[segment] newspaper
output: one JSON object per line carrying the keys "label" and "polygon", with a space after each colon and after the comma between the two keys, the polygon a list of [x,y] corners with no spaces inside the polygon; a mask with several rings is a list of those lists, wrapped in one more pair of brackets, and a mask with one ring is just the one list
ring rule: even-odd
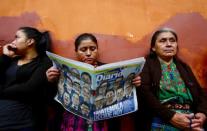
{"label": "newspaper", "polygon": [[145,61],[144,57],[137,58],[118,62],[107,64],[101,66],[95,67],[89,64],[73,60],[59,56],[48,51],[47,54],[52,61],[54,66],[59,69],[61,73],[58,84],[58,92],[54,99],[58,102],[68,111],[86,119],[94,121],[102,120],[120,116],[136,111],[138,109],[138,105],[136,93],[136,89],[132,83],[132,79],[136,76],[135,75],[140,73],[144,65]]}

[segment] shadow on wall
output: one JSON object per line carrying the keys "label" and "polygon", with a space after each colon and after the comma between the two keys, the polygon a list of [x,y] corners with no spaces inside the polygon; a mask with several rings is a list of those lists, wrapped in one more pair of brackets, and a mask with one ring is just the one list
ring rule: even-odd
{"label": "shadow on wall", "polygon": [[[207,87],[207,83],[206,79],[207,75],[206,72],[204,59],[206,59],[207,48],[207,37],[204,35],[207,34],[207,20],[202,17],[199,13],[186,13],[182,14],[178,14],[167,21],[158,27],[155,28],[167,27],[174,28],[177,33],[179,37],[179,55],[184,61],[190,65],[193,71],[203,87]],[[133,43],[133,42],[127,40],[121,36],[115,36],[100,34],[95,34],[98,39],[99,43],[100,51],[100,61],[107,63],[133,58],[146,55],[149,49],[150,45],[150,40],[152,32],[151,32],[141,39]],[[53,51],[63,56],[75,59],[74,47],[73,44],[75,37],[70,39],[66,42],[62,41],[59,43],[59,41],[55,41],[53,46]]]}
{"label": "shadow on wall", "polygon": [[[161,27],[169,27],[175,29],[178,34],[179,38],[179,56],[186,62],[190,65],[200,82],[203,86],[207,88],[207,75],[205,67],[206,63],[207,49],[207,42],[206,44],[207,38],[206,36],[207,32],[207,21],[198,13],[188,13],[184,14],[178,14],[171,18],[160,26],[155,28],[154,30]],[[152,32],[151,32],[141,39],[135,42],[128,40],[122,36],[115,36],[103,34],[94,34],[97,38],[99,43],[100,55],[100,61],[107,63],[133,58],[146,55],[149,49],[150,45],[150,40]],[[41,20],[37,14],[33,12],[34,13],[25,13],[18,17],[0,17],[0,46],[14,39],[14,34],[19,27],[24,26],[32,26],[36,27]],[[79,34],[75,34],[74,38],[70,38],[66,41],[60,40],[55,40],[53,36],[52,51],[60,55],[74,59],[75,59],[74,45],[73,45],[75,37]]]}
{"label": "shadow on wall", "polygon": [[30,26],[35,27],[40,20],[39,16],[34,12],[32,13],[25,13],[20,16],[4,16],[0,17],[0,43],[1,45],[12,41],[14,38],[15,33],[18,28],[22,26]]}

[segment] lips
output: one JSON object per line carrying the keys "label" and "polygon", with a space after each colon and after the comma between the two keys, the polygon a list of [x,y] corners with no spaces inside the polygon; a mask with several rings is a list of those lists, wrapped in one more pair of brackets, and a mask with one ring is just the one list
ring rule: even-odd
{"label": "lips", "polygon": [[168,50],[164,50],[164,52],[169,52],[170,53],[175,51],[172,49],[166,49]]}

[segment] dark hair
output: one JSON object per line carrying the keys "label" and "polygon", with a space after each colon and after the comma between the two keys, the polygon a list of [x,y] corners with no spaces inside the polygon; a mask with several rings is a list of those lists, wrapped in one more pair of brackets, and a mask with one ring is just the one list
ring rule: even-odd
{"label": "dark hair", "polygon": [[45,51],[48,50],[49,52],[50,48],[51,40],[50,35],[48,31],[42,32],[41,32],[35,28],[31,27],[20,27],[19,30],[22,30],[29,39],[31,38],[34,39],[35,43],[35,46],[37,51],[39,55],[41,55],[45,54]]}
{"label": "dark hair", "polygon": [[169,28],[165,28],[167,27],[163,28],[162,28],[154,32],[151,39],[150,55],[151,57],[156,56],[156,54],[152,49],[155,45],[157,39],[160,34],[164,32],[169,32],[173,34],[177,42],[178,40],[178,38],[176,33],[173,29]]}
{"label": "dark hair", "polygon": [[92,34],[88,33],[84,33],[80,35],[76,38],[75,43],[75,51],[77,52],[79,46],[83,40],[88,40],[88,39],[94,42],[98,48],[98,46],[96,37]]}

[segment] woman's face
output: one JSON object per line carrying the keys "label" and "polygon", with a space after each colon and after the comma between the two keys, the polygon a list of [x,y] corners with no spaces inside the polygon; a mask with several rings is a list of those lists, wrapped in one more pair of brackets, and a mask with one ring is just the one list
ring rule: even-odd
{"label": "woman's face", "polygon": [[91,40],[89,39],[85,39],[87,40],[82,40],[79,46],[78,47],[76,54],[77,53],[78,60],[82,62],[89,63],[87,64],[92,64],[92,65],[96,63],[98,55],[98,49],[96,43],[95,43]]}
{"label": "woman's face", "polygon": [[177,43],[175,36],[170,32],[164,32],[159,34],[155,43],[155,46],[151,49],[156,52],[157,56],[166,61],[168,61],[172,59],[174,55],[175,56],[176,55],[178,46]]}
{"label": "woman's face", "polygon": [[29,40],[26,35],[22,30],[18,30],[16,33],[14,41],[12,43],[17,50],[16,49],[16,54],[20,54],[24,53],[24,50],[28,47],[27,44],[29,41],[27,40]]}

